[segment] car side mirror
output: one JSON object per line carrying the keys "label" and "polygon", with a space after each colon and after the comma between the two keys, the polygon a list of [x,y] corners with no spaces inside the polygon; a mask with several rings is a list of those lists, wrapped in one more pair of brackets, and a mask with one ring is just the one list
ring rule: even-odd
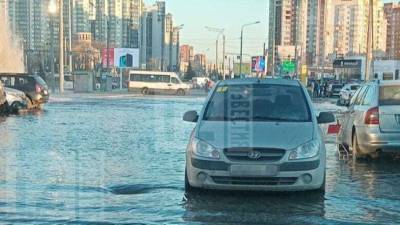
{"label": "car side mirror", "polygon": [[324,124],[331,123],[335,122],[335,115],[334,117],[333,113],[327,112],[321,112],[318,117],[317,120],[319,125],[320,124]]}
{"label": "car side mirror", "polygon": [[198,113],[195,111],[189,111],[185,113],[183,117],[183,120],[187,122],[197,122],[199,117]]}

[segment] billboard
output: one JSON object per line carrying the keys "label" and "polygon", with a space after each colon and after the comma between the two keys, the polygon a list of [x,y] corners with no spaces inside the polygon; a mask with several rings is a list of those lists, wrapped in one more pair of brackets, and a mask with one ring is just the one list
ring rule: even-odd
{"label": "billboard", "polygon": [[127,68],[139,68],[139,49],[129,48],[112,48],[108,49],[103,49],[102,52],[102,60],[103,68],[107,68],[107,57],[108,59],[108,64],[110,67]]}
{"label": "billboard", "polygon": [[336,68],[361,68],[362,64],[362,62],[361,60],[345,59],[341,59],[339,60],[335,60],[333,63],[333,67]]}
{"label": "billboard", "polygon": [[266,69],[265,58],[264,56],[254,56],[256,57],[252,57],[252,63],[251,70],[252,72],[261,73],[265,72]]}
{"label": "billboard", "polygon": [[114,63],[115,67],[124,68],[139,68],[139,49],[135,48],[115,48],[114,51]]}
{"label": "billboard", "polygon": [[110,49],[103,49],[102,52],[102,62],[103,68],[107,68],[107,57],[108,59],[108,63],[109,67],[113,67],[114,65],[114,49],[112,48],[108,48]]}

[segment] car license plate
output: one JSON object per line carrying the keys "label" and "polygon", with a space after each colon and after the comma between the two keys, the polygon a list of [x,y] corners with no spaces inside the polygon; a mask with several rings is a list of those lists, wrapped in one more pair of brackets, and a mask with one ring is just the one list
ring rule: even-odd
{"label": "car license plate", "polygon": [[278,167],[274,165],[232,165],[230,169],[231,175],[234,176],[276,176],[278,172]]}

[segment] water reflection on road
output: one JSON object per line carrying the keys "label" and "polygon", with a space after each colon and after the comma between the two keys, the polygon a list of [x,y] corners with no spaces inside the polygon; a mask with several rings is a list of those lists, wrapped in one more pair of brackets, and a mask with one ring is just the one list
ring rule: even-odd
{"label": "water reflection on road", "polygon": [[[132,98],[128,96],[103,99],[78,97],[55,98],[42,113],[10,117],[0,121],[0,221],[4,223],[97,223],[192,224],[328,224],[355,223],[390,224],[400,221],[400,161],[387,159],[372,163],[339,161],[336,155],[333,137],[327,137],[327,191],[325,195],[306,193],[279,193],[210,192],[185,195],[183,187],[184,155],[187,140],[193,126],[180,120],[184,111],[201,108],[203,98],[182,98],[168,97]],[[336,108],[328,103],[317,104],[318,109]]]}

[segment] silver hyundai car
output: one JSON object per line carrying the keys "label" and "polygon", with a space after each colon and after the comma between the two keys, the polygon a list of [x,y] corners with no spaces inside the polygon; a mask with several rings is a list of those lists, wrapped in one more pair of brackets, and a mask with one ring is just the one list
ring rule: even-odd
{"label": "silver hyundai car", "polygon": [[196,126],[191,135],[186,154],[185,189],[189,191],[195,188],[233,190],[276,191],[325,190],[325,147],[322,133],[318,125],[320,123],[329,123],[335,120],[334,115],[326,112],[320,113],[317,118],[310,98],[305,88],[297,81],[292,80],[264,79],[238,79],[219,82],[210,93],[201,112],[192,111],[186,112],[183,119],[189,122],[195,122]]}
{"label": "silver hyundai car", "polygon": [[349,148],[352,152],[355,159],[369,157],[376,158],[383,152],[400,153],[400,81],[373,81],[362,86],[354,95],[351,101],[348,109],[345,113],[342,123],[341,129],[339,133],[339,147]]}

